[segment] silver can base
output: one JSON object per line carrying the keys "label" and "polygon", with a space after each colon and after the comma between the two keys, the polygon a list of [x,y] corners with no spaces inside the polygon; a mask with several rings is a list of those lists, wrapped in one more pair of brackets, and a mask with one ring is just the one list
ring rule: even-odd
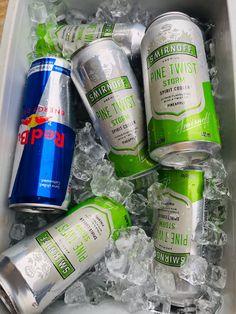
{"label": "silver can base", "polygon": [[181,279],[176,275],[175,277],[176,285],[176,291],[172,294],[170,295],[171,299],[171,303],[173,306],[180,307],[185,307],[186,305],[186,299],[189,304],[194,303],[194,300],[200,297],[203,293],[201,286],[193,286],[191,285],[187,282]]}
{"label": "silver can base", "polygon": [[67,209],[63,207],[45,204],[29,203],[19,203],[15,204],[10,204],[9,207],[10,208],[20,212],[33,213],[37,213],[56,214],[68,211],[67,210]]}
{"label": "silver can base", "polygon": [[[0,260],[0,267],[1,271],[0,278],[0,298],[3,302],[7,309],[13,314],[21,314],[25,313],[38,314],[42,312],[39,307],[36,301],[35,297],[30,288],[23,277],[19,271],[11,261],[9,257],[1,255]],[[27,306],[23,303],[27,301]],[[25,311],[23,310],[28,309]]]}
{"label": "silver can base", "polygon": [[173,144],[158,148],[154,150],[150,153],[150,157],[154,160],[165,166],[172,167],[183,167],[194,166],[198,165],[205,160],[219,151],[221,147],[219,144],[213,142],[201,141],[188,141],[186,142],[182,142]]}

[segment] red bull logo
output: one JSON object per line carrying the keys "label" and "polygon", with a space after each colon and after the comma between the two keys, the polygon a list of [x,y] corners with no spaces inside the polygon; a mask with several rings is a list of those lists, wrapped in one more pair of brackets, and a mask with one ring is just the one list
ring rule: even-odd
{"label": "red bull logo", "polygon": [[62,148],[64,147],[64,143],[65,137],[64,133],[59,133],[58,131],[54,131],[49,129],[43,130],[39,128],[34,128],[30,133],[30,130],[26,130],[21,133],[19,133],[18,138],[19,142],[21,145],[25,145],[29,144],[34,145],[38,139],[41,139],[42,137],[48,140],[54,141],[54,144],[58,147]]}
{"label": "red bull logo", "polygon": [[35,127],[35,126],[48,122],[51,118],[52,117],[48,117],[40,116],[36,114],[32,114],[32,115],[26,118],[21,120],[21,124],[25,125],[31,128],[31,127]]}
{"label": "red bull logo", "polygon": [[[29,129],[24,131],[20,133],[19,132],[18,138],[19,142],[21,145],[25,145],[29,144],[34,145],[38,139],[44,138],[48,140],[53,140],[55,145],[62,148],[64,147],[64,140],[65,136],[64,133],[59,133],[58,131],[54,131],[49,129],[43,130],[40,128],[35,128],[37,126],[45,123],[51,121],[49,121],[51,117],[46,117],[35,114],[32,114],[32,115],[26,118],[21,120],[21,124],[27,126]],[[30,130],[32,127],[34,129]]]}

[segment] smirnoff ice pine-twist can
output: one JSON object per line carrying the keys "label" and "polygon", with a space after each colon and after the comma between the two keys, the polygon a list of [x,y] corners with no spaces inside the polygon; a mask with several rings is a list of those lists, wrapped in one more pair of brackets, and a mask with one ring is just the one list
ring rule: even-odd
{"label": "smirnoff ice pine-twist can", "polygon": [[[204,172],[200,170],[186,170],[165,169],[158,170],[160,182],[164,184],[164,190],[157,216],[157,222],[155,226],[153,236],[156,253],[156,261],[163,265],[176,274],[180,268],[185,262],[189,255],[202,255],[201,249],[194,240],[203,232],[204,212],[204,200],[203,196],[204,188]],[[184,306],[183,302],[187,299],[192,299],[201,293],[200,287],[194,287],[176,276],[176,291],[171,295],[172,303],[177,306]]]}
{"label": "smirnoff ice pine-twist can", "polygon": [[[112,38],[125,52],[129,58],[133,61],[140,57],[140,47],[142,39],[145,33],[145,26],[137,23],[133,24],[129,23],[87,23],[89,24],[69,25],[62,25],[58,27],[55,31],[49,28],[46,36],[44,36],[44,40],[46,41],[44,53],[54,52],[62,52],[69,45],[68,49],[72,53],[85,44],[89,43],[97,39],[102,38]],[[36,43],[36,54],[42,53],[42,46],[39,42],[39,49]]]}
{"label": "smirnoff ice pine-twist can", "polygon": [[186,14],[178,12],[170,12],[157,17],[150,25],[147,30],[141,44],[141,50],[145,95],[145,100],[149,146],[149,150],[151,158],[167,166],[187,166],[197,164],[220,149],[220,144],[219,127],[214,104],[209,78],[203,39],[202,33],[198,26]]}
{"label": "smirnoff ice pine-twist can", "polygon": [[18,314],[37,314],[42,313],[45,308],[59,296],[77,279],[90,267],[100,260],[104,254],[105,248],[109,239],[115,230],[126,227],[130,225],[130,218],[125,208],[120,204],[107,198],[99,197],[94,197],[69,210],[66,217],[56,223],[52,226],[20,242],[7,250],[0,255],[0,297],[11,313]]}
{"label": "smirnoff ice pine-twist can", "polygon": [[72,98],[71,91],[72,85],[70,64],[66,61],[59,58],[48,57],[38,59],[33,62],[28,73],[26,88],[23,103],[23,110],[19,130],[9,196],[10,207],[22,211],[28,211],[39,212],[48,211],[55,212],[63,210],[67,210],[70,200],[70,188],[68,184],[69,180],[74,147],[75,137],[71,121],[71,108]]}
{"label": "smirnoff ice pine-twist can", "polygon": [[91,118],[94,126],[104,146],[108,153],[108,158],[114,162],[116,173],[119,177],[128,177],[132,178],[139,177],[143,175],[155,167],[155,164],[149,158],[147,150],[144,112],[138,84],[127,57],[121,48],[110,39],[99,39],[78,50],[72,57],[72,79],[76,86]]}

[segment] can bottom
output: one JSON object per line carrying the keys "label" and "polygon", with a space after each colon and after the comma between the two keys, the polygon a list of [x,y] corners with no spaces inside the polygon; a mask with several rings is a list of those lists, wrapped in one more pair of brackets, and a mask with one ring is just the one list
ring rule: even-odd
{"label": "can bottom", "polygon": [[[13,314],[21,313],[28,313],[37,314],[42,312],[38,310],[38,305],[34,296],[30,288],[23,277],[19,271],[11,261],[9,257],[5,256],[1,256],[0,263],[0,267],[1,271],[0,276],[0,297],[7,309]],[[27,309],[26,312],[22,309]]]}
{"label": "can bottom", "polygon": [[18,314],[17,313],[10,298],[7,294],[3,287],[2,287],[0,283],[0,298],[3,303],[10,313],[14,314]]}
{"label": "can bottom", "polygon": [[31,213],[44,213],[57,214],[62,212],[63,211],[67,211],[67,209],[63,207],[45,204],[29,203],[19,203],[15,204],[11,204],[10,203],[9,208],[13,209],[17,211]]}
{"label": "can bottom", "polygon": [[189,141],[183,142],[173,144],[158,148],[154,150],[150,153],[150,157],[154,160],[160,162],[162,165],[172,167],[182,167],[195,166],[207,159],[208,157],[213,155],[220,150],[221,146],[217,143],[204,141]]}
{"label": "can bottom", "polygon": [[203,293],[201,286],[193,286],[184,280],[179,278],[176,273],[175,279],[176,285],[176,291],[172,294],[170,296],[172,305],[178,307],[184,307],[186,306],[186,302],[188,302],[188,304],[194,304],[194,300],[200,297]]}

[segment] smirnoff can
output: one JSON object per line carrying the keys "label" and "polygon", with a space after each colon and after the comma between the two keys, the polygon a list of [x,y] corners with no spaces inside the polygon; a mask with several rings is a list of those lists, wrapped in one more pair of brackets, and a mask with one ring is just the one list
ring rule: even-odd
{"label": "smirnoff can", "polygon": [[72,57],[72,78],[92,120],[95,128],[108,154],[108,158],[114,162],[116,173],[119,177],[125,177],[136,178],[143,175],[155,167],[155,164],[149,158],[147,150],[145,121],[143,107],[138,84],[127,57],[120,47],[110,39],[103,38],[95,41],[89,44],[85,47],[77,51]]}
{"label": "smirnoff can", "polygon": [[69,180],[74,147],[75,137],[71,119],[72,91],[71,68],[70,63],[63,59],[51,57],[46,57],[35,60],[30,67],[28,74],[18,135],[11,183],[9,197],[10,208],[21,211],[34,212],[49,212],[54,213],[67,210],[70,200],[70,191]]}
{"label": "smirnoff can", "polygon": [[78,48],[97,39],[102,38],[111,38],[124,50],[128,57],[132,60],[136,59],[140,54],[140,48],[141,42],[145,33],[145,28],[142,24],[134,23],[136,24],[126,23],[87,23],[89,24],[71,25],[63,25],[58,28],[55,33],[55,37],[54,41],[58,44],[54,47],[59,49],[57,50],[61,50],[63,46],[66,42],[73,44]]}
{"label": "smirnoff can", "polygon": [[165,169],[158,170],[160,182],[164,185],[163,195],[157,215],[157,222],[154,229],[153,236],[156,253],[156,261],[168,268],[168,270],[174,273],[176,278],[176,291],[171,296],[172,304],[178,306],[184,306],[183,302],[187,299],[193,299],[197,297],[201,294],[201,289],[197,286],[193,286],[178,277],[178,272],[180,268],[185,262],[189,255],[202,255],[201,249],[195,240],[203,231],[204,211],[204,200],[203,196],[204,188],[204,172],[200,170],[186,170]]}
{"label": "smirnoff can", "polygon": [[197,164],[212,155],[220,149],[220,144],[219,127],[215,109],[214,100],[212,95],[202,33],[200,29],[191,19],[188,15],[178,12],[170,12],[157,17],[149,26],[143,39],[141,45],[141,52],[144,82],[146,111],[149,146],[149,150],[151,158],[167,166],[189,166]]}
{"label": "smirnoff can", "polygon": [[121,204],[103,197],[94,197],[69,210],[66,217],[56,223],[52,226],[20,242],[7,250],[0,255],[0,297],[11,313],[18,314],[37,314],[42,313],[45,308],[59,296],[77,279],[90,267],[94,265],[102,257],[109,238],[112,236],[115,230],[126,227],[130,225],[130,219],[126,210]]}

